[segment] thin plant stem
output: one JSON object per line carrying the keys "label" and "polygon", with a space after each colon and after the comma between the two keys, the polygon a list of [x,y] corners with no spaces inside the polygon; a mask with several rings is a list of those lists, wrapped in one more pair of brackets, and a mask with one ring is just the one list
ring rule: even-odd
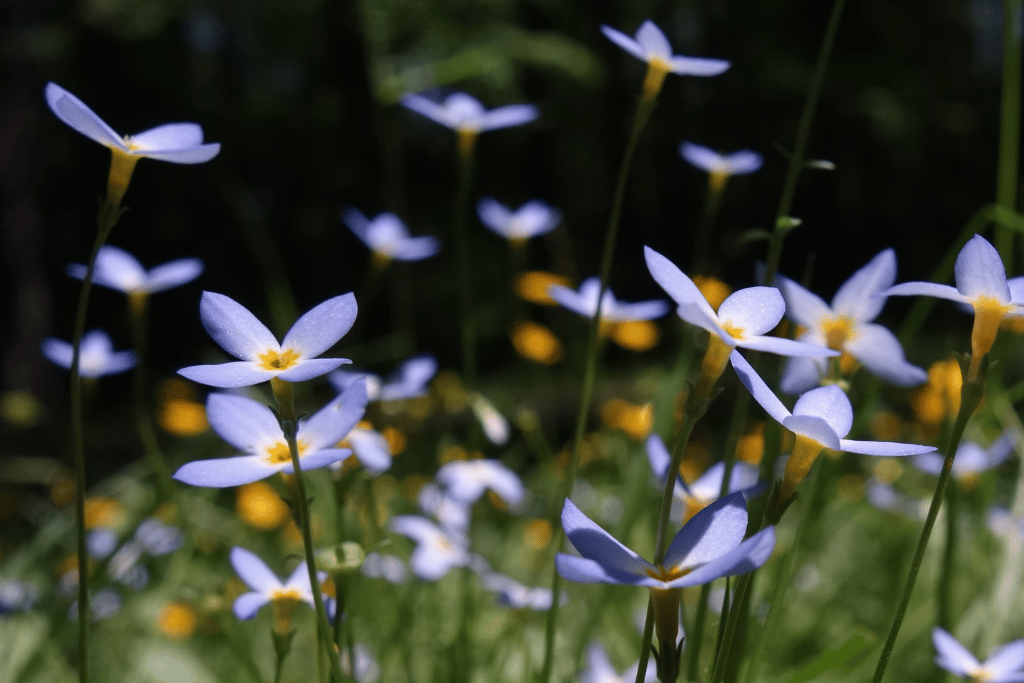
{"label": "thin plant stem", "polygon": [[276,403],[278,407],[278,415],[285,438],[289,448],[297,497],[295,504],[299,513],[299,519],[303,540],[304,554],[315,605],[317,632],[317,641],[327,652],[332,674],[336,683],[344,680],[338,655],[329,636],[331,631],[328,617],[321,593],[315,561],[310,523],[310,516],[305,484],[300,462],[297,441],[297,418],[294,406],[294,388],[291,383],[273,378],[271,382]]}
{"label": "thin plant stem", "polygon": [[643,683],[646,679],[646,673],[648,665],[654,626],[653,611],[653,602],[649,600],[645,619],[645,623],[642,638],[641,654],[636,674],[635,683]]}
{"label": "thin plant stem", "polygon": [[711,683],[721,683],[724,677],[726,665],[739,618],[741,614],[746,611],[744,607],[747,603],[747,595],[754,576],[757,572],[755,570],[739,577],[727,617],[723,614],[725,621],[724,629],[721,633],[720,643],[712,675],[710,679]]}
{"label": "thin plant stem", "polygon": [[947,507],[946,512],[946,529],[943,556],[937,588],[937,601],[938,625],[948,631],[952,628],[951,599],[951,587],[957,548],[957,531],[958,507],[956,484],[946,488]]}
{"label": "thin plant stem", "polygon": [[70,372],[70,396],[72,456],[75,475],[75,503],[78,574],[79,676],[80,683],[88,683],[89,651],[88,551],[86,541],[85,516],[85,500],[86,496],[82,381],[80,365],[80,349],[85,327],[87,309],[94,276],[97,256],[123,212],[118,203],[108,198],[102,203],[97,215],[97,234],[87,264],[76,308],[72,338],[73,351]]}
{"label": "thin plant stem", "polygon": [[[1016,210],[1019,172],[1020,123],[1021,107],[1021,44],[1022,0],[1003,0],[1002,78],[999,145],[997,172],[996,205],[1012,211]],[[1007,270],[1012,272],[1015,253],[1014,246],[1014,232],[1004,225],[998,223],[995,236],[996,247]]]}
{"label": "thin plant stem", "polygon": [[460,146],[458,156],[458,176],[454,210],[454,228],[458,254],[458,264],[457,285],[460,293],[461,313],[462,369],[464,383],[472,390],[477,390],[476,371],[476,329],[473,314],[471,290],[472,278],[467,229],[467,217],[470,207],[470,191],[474,161],[474,145],[470,144],[464,148]]}
{"label": "thin plant stem", "polygon": [[712,274],[707,266],[707,256],[709,251],[713,227],[721,206],[725,184],[723,180],[716,183],[715,175],[711,175],[708,183],[703,211],[696,232],[696,237],[691,265],[691,272],[695,274]]}
{"label": "thin plant stem", "polygon": [[[965,429],[973,413],[980,403],[984,394],[984,385],[987,374],[987,362],[983,362],[983,368],[978,377],[964,380],[961,392],[961,406],[951,431],[946,449],[944,462],[914,556],[909,569],[907,579],[882,650],[871,683],[880,683],[884,674],[902,624],[931,533],[940,508],[946,485],[949,479],[954,459]],[[962,362],[963,372],[967,376],[967,366]]]}
{"label": "thin plant stem", "polygon": [[764,283],[769,284],[773,282],[779,266],[784,241],[787,234],[794,226],[789,221],[797,184],[801,172],[804,168],[807,143],[838,28],[846,0],[836,0],[833,6],[818,56],[811,82],[800,118],[787,172],[776,215],[776,220],[769,246],[765,269]]}
{"label": "thin plant stem", "polygon": [[[644,98],[639,102],[617,180],[607,226],[600,273],[601,285],[596,308],[590,322],[587,350],[584,365],[584,377],[573,445],[562,496],[558,500],[563,500],[571,494],[578,468],[586,425],[592,401],[600,342],[600,325],[601,301],[607,288],[629,172],[633,156],[641,133],[654,108],[655,100]],[[538,683],[549,683],[553,666],[554,642],[560,600],[554,599],[547,614],[543,663]],[[556,570],[552,580],[552,596],[560,595],[561,578]],[[564,548],[564,534],[557,534],[556,553]]]}

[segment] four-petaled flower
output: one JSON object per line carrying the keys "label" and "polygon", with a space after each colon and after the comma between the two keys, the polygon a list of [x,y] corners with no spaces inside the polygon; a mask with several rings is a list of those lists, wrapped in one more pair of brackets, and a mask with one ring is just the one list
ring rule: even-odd
{"label": "four-petaled flower", "polygon": [[340,216],[350,229],[375,255],[384,264],[392,260],[411,261],[426,259],[436,254],[440,247],[439,241],[433,236],[412,237],[399,217],[393,213],[383,213],[370,220],[359,211],[351,207],[344,210]]}
{"label": "four-petaled flower", "polygon": [[[203,269],[202,260],[195,258],[178,259],[155,267],[147,271],[134,256],[122,249],[114,246],[104,245],[97,254],[93,278],[94,284],[117,290],[129,295],[147,295],[164,291],[188,283],[200,275]],[[81,264],[70,264],[67,269],[68,276],[83,280],[86,273],[86,266]]]}
{"label": "four-petaled flower", "polygon": [[[887,299],[880,293],[893,285],[896,274],[896,258],[893,249],[886,249],[878,254],[866,265],[853,274],[837,291],[830,306],[819,297],[786,277],[778,276],[776,282],[786,302],[786,316],[806,329],[797,339],[802,342],[826,347],[840,352],[864,365],[871,373],[897,386],[915,386],[927,380],[927,372],[907,362],[898,340],[888,329],[872,322],[879,314]],[[800,393],[817,386],[826,372],[826,362],[822,359],[801,358],[788,361],[780,387],[787,393]],[[841,369],[849,364],[841,361]]]}
{"label": "four-petaled flower", "polygon": [[937,653],[935,660],[936,665],[956,675],[967,678],[977,683],[1024,683],[1024,640],[1017,640],[999,648],[983,663],[979,662],[962,644],[942,628],[935,628],[932,633],[932,640]]}
{"label": "four-petaled flower", "polygon": [[486,489],[490,489],[511,506],[515,506],[522,502],[525,494],[521,481],[515,473],[496,460],[458,460],[442,465],[435,478],[446,487],[448,495],[464,504],[471,504],[481,497]]}
{"label": "four-petaled flower", "polygon": [[729,176],[750,174],[760,169],[763,162],[762,156],[750,150],[743,150],[727,154],[721,154],[709,148],[690,142],[682,142],[679,148],[680,155],[690,164],[710,174],[710,182],[713,189],[721,190]]}
{"label": "four-petaled flower", "polygon": [[470,564],[472,557],[468,550],[468,541],[463,535],[453,530],[443,530],[425,518],[413,515],[399,515],[391,519],[389,524],[392,531],[413,539],[417,544],[410,557],[410,567],[419,578],[430,581],[438,580],[454,567],[466,566]]}
{"label": "four-petaled flower", "polygon": [[181,164],[196,164],[208,161],[217,155],[220,149],[220,143],[203,143],[203,133],[201,127],[194,123],[176,123],[162,125],[132,136],[120,136],[76,96],[52,82],[45,87],[45,97],[52,112],[64,123],[96,142],[111,149],[113,155],[108,185],[108,201],[118,206],[130,180],[134,167],[138,160],[144,157]]}
{"label": "four-petaled flower", "polygon": [[561,222],[561,214],[548,205],[538,200],[529,201],[513,212],[508,207],[492,198],[488,197],[480,200],[477,205],[478,216],[483,224],[494,233],[514,242],[522,242],[532,237],[546,233],[554,229]]}
{"label": "four-petaled flower", "polygon": [[[94,330],[86,333],[82,338],[79,354],[79,376],[91,378],[124,372],[134,367],[137,361],[135,353],[131,351],[115,352],[109,336],[101,330]],[[41,345],[41,351],[46,358],[55,364],[66,369],[70,369],[73,355],[73,348],[70,343],[54,338],[45,338]]]}
{"label": "four-petaled flower", "polygon": [[578,509],[571,500],[566,499],[562,514],[562,524],[567,537],[582,557],[559,553],[556,558],[556,568],[563,578],[576,582],[622,584],[648,587],[651,591],[658,637],[661,642],[675,643],[679,620],[679,594],[681,588],[707,583],[717,579],[746,573],[762,565],[770,556],[775,544],[774,527],[767,527],[744,541],[747,525],[747,512],[743,493],[734,493],[708,505],[685,524],[672,541],[660,565],[651,564],[618,541]]}
{"label": "four-petaled flower", "polygon": [[611,27],[602,24],[601,30],[609,39],[634,56],[648,64],[648,68],[643,88],[643,96],[645,100],[653,99],[661,89],[665,76],[669,73],[698,76],[713,76],[721,74],[730,67],[730,62],[724,60],[673,55],[671,46],[665,34],[651,20],[646,20],[637,31],[634,39]]}
{"label": "four-petaled flower", "polygon": [[972,333],[972,354],[968,380],[975,379],[982,359],[991,349],[1003,317],[1021,315],[1024,302],[1013,299],[1007,283],[1004,266],[998,253],[992,245],[979,235],[975,235],[965,245],[958,255],[954,269],[956,287],[927,282],[911,282],[899,284],[880,292],[877,296],[910,295],[923,295],[946,299],[971,306],[974,312],[974,321]]}
{"label": "four-petaled flower", "polygon": [[339,370],[332,372],[328,378],[337,391],[342,391],[353,381],[363,378],[366,382],[369,401],[392,401],[422,396],[427,393],[429,382],[437,372],[437,360],[429,354],[422,354],[406,360],[394,374],[385,379],[375,374],[355,371]]}
{"label": "four-petaled flower", "polygon": [[787,462],[777,500],[780,505],[785,505],[799,482],[803,480],[816,458],[824,448],[839,451],[878,456],[899,456],[914,455],[935,451],[934,447],[894,442],[849,440],[845,438],[854,423],[851,403],[839,386],[833,385],[818,388],[803,394],[790,412],[741,355],[734,351],[730,357],[733,366],[741,381],[754,398],[769,415],[784,427],[795,434],[795,444]]}
{"label": "four-petaled flower", "polygon": [[[653,300],[634,303],[619,302],[614,296],[610,289],[606,289],[600,303],[600,315],[603,322],[625,322],[654,319],[663,316],[668,310],[668,304],[660,300]],[[551,298],[564,307],[586,317],[593,317],[597,311],[601,280],[595,276],[584,281],[577,291],[565,286],[556,284],[549,285],[547,292]]]}
{"label": "four-petaled flower", "polygon": [[299,318],[281,342],[247,309],[225,295],[205,291],[201,297],[200,312],[202,323],[213,339],[225,350],[241,360],[217,365],[202,365],[183,368],[178,373],[199,383],[222,388],[234,388],[253,385],[275,378],[289,382],[300,382],[325,374],[350,361],[346,359],[321,359],[317,357],[336,343],[351,327],[355,320],[357,308],[355,298],[351,293],[332,298],[318,305]]}
{"label": "four-petaled flower", "polygon": [[[291,474],[294,470],[289,448],[278,418],[267,406],[245,397],[223,393],[212,393],[207,400],[207,413],[211,426],[224,440],[245,454],[234,457],[194,461],[181,466],[174,475],[174,479],[196,486],[220,488],[250,483],[280,472]],[[352,450],[334,447],[353,427],[363,415],[367,401],[363,383],[357,383],[312,416],[298,423],[296,438],[301,466],[304,471],[330,465],[350,455]]]}
{"label": "four-petaled flower", "polygon": [[[1007,431],[998,438],[986,449],[971,441],[962,442],[957,450],[951,471],[952,476],[962,483],[970,484],[984,471],[995,468],[1007,460],[1014,450],[1015,438],[1013,431]],[[939,453],[928,453],[915,456],[911,463],[918,469],[926,473],[939,477],[945,460]]]}
{"label": "four-petaled flower", "polygon": [[[315,601],[310,583],[309,573],[305,562],[298,565],[285,582],[281,581],[257,555],[243,548],[235,546],[231,551],[230,560],[237,574],[251,590],[237,597],[234,602],[233,609],[237,619],[248,620],[255,616],[259,609],[268,603],[273,605],[275,628],[279,633],[288,633],[292,613],[299,602],[304,602],[315,610]],[[319,580],[326,580],[326,573],[318,572]],[[333,611],[333,599],[328,604],[328,613]]]}
{"label": "four-petaled flower", "polygon": [[407,94],[399,101],[403,106],[455,131],[457,135],[460,154],[469,154],[478,133],[486,131],[522,125],[536,119],[540,113],[534,105],[520,104],[503,106],[489,111],[485,109],[479,101],[465,93],[457,92],[449,95],[443,103],[439,104],[421,95],[415,94]]}

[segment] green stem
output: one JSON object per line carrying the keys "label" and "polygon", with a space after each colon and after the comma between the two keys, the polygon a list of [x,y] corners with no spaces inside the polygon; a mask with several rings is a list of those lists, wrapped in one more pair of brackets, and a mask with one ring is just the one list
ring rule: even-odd
{"label": "green stem", "polygon": [[[1003,0],[1003,59],[999,146],[997,170],[996,204],[1012,211],[1016,209],[1018,187],[1021,101],[1021,44],[1022,0]],[[995,237],[996,245],[1007,271],[1013,271],[1014,248],[1014,232],[1005,226],[998,225]]]}
{"label": "green stem", "polygon": [[792,228],[787,221],[790,214],[799,176],[804,167],[807,143],[825,75],[846,0],[836,0],[831,12],[825,34],[819,52],[815,69],[799,121],[789,166],[778,206],[775,225],[769,247],[765,270],[764,283],[769,285],[773,282],[778,269],[785,237]]}
{"label": "green stem", "polygon": [[283,433],[289,448],[296,488],[296,499],[295,504],[298,509],[300,526],[303,539],[304,552],[316,613],[317,641],[326,651],[335,683],[341,683],[344,679],[340,666],[340,661],[329,635],[331,631],[328,617],[321,593],[314,554],[307,494],[300,462],[297,440],[297,418],[294,407],[293,384],[273,378],[271,382],[278,409],[278,415]]}
{"label": "green stem", "polygon": [[80,347],[85,328],[86,314],[94,275],[97,256],[123,212],[118,205],[108,200],[102,203],[97,215],[97,234],[87,264],[76,308],[72,340],[73,353],[70,370],[70,395],[72,455],[76,488],[75,512],[76,516],[78,575],[79,683],[88,683],[89,640],[88,551],[86,541],[85,516],[85,500],[86,496],[82,381],[80,369]]}
{"label": "green stem", "polygon": [[460,292],[461,316],[462,364],[463,381],[470,390],[477,390],[475,357],[476,331],[473,314],[471,290],[472,285],[471,266],[467,229],[467,217],[470,207],[470,191],[474,159],[473,147],[464,150],[460,149],[458,156],[458,174],[457,189],[455,197],[454,218],[455,239],[458,251],[458,278],[457,285]]}
{"label": "green stem", "polygon": [[712,229],[719,211],[724,191],[724,184],[716,186],[713,180],[708,183],[704,207],[696,233],[696,237],[691,267],[691,274],[712,274],[706,262],[711,240]]}
{"label": "green stem", "polygon": [[724,677],[726,665],[740,614],[746,611],[744,607],[747,603],[747,594],[753,578],[756,574],[756,570],[739,577],[734,593],[732,602],[721,638],[719,650],[717,654],[711,679],[711,683],[721,683]]}
{"label": "green stem", "polygon": [[952,628],[952,618],[950,600],[951,587],[957,544],[957,513],[958,509],[956,485],[947,487],[946,493],[947,502],[946,523],[946,532],[944,540],[944,547],[943,558],[937,588],[937,599],[938,625],[948,631]]}
{"label": "green stem", "polygon": [[[958,415],[951,431],[945,454],[944,462],[914,556],[911,563],[904,589],[902,593],[872,679],[872,683],[880,683],[892,653],[924,555],[942,500],[956,453],[968,422],[984,396],[984,385],[988,370],[987,358],[977,379],[963,381],[961,393],[961,405]],[[961,361],[964,377],[968,375],[966,362]]]}
{"label": "green stem", "polygon": [[[629,171],[634,153],[641,133],[654,108],[655,100],[642,99],[639,103],[620,169],[610,211],[602,257],[600,276],[601,286],[596,309],[590,323],[580,407],[577,420],[572,453],[570,458],[563,494],[558,500],[563,500],[571,494],[577,472],[587,420],[592,402],[600,338],[600,316],[601,302],[607,287]],[[560,600],[554,599],[548,612],[546,622],[544,659],[538,683],[549,683],[553,666],[554,642]],[[553,573],[552,596],[560,595],[561,578],[557,571]],[[558,534],[556,552],[561,552],[565,541],[564,534]]]}

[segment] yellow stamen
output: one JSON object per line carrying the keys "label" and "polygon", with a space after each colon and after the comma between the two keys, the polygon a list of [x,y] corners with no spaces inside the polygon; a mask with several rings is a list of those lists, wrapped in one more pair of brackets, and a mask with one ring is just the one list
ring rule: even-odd
{"label": "yellow stamen", "polygon": [[[279,442],[267,449],[267,462],[272,465],[279,465],[291,462],[290,450],[285,442]],[[300,459],[309,445],[306,442],[300,441],[297,444]]]}
{"label": "yellow stamen", "polygon": [[672,65],[659,57],[655,57],[648,62],[648,67],[643,85],[642,96],[642,100],[652,100],[657,97],[662,87],[665,78],[668,73],[672,71]]}
{"label": "yellow stamen", "polygon": [[272,350],[266,352],[257,356],[261,362],[263,369],[279,371],[293,367],[300,356],[294,351],[289,349],[281,352],[280,354]]}
{"label": "yellow stamen", "polygon": [[852,338],[853,322],[849,316],[835,316],[835,317],[823,319],[819,324],[829,349],[837,351],[843,351],[846,345]]}
{"label": "yellow stamen", "polygon": [[[660,641],[675,643],[678,631],[681,588],[659,588],[651,587],[650,592],[654,614],[656,635]],[[691,572],[695,567],[684,569],[677,567],[665,568],[659,565],[656,571],[646,570],[647,575],[657,580],[668,582],[681,577]]]}
{"label": "yellow stamen", "polygon": [[684,507],[682,521],[683,525],[699,512],[709,505],[712,501],[694,497],[687,497],[684,501]]}
{"label": "yellow stamen", "polygon": [[975,314],[971,340],[972,344],[972,356],[968,380],[976,379],[979,366],[982,358],[991,350],[1001,322],[1006,313],[1012,310],[1012,306],[1006,305],[991,296],[983,295],[972,302]]}
{"label": "yellow stamen", "polygon": [[129,154],[115,148],[111,148],[112,154],[111,165],[108,177],[108,185],[106,202],[114,207],[119,207],[126,191],[136,164],[142,157]]}
{"label": "yellow stamen", "polygon": [[817,457],[825,449],[823,445],[803,435],[796,434],[794,445],[786,465],[783,478],[779,492],[779,502],[784,503],[791,497],[796,487],[806,476]]}

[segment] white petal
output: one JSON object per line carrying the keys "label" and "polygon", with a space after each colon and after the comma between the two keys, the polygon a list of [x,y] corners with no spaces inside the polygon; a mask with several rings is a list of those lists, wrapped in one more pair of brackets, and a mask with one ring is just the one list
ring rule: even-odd
{"label": "white petal", "polygon": [[774,419],[781,424],[785,418],[789,417],[791,413],[758,375],[738,351],[733,351],[730,357],[731,364],[744,385],[765,411]]}
{"label": "white petal", "polygon": [[732,64],[726,60],[680,56],[675,56],[671,58],[672,72],[681,75],[689,75],[705,77],[709,77],[719,75],[729,69]]}
{"label": "white petal", "polygon": [[555,560],[556,569],[561,576],[567,580],[579,583],[599,583],[620,584],[644,586],[663,586],[662,582],[640,574],[624,574],[614,571],[607,566],[596,561],[563,553],[557,553]]}
{"label": "white petal", "polygon": [[521,125],[534,120],[539,116],[539,111],[534,105],[519,104],[517,105],[509,105],[497,108],[485,113],[480,119],[479,130],[482,131],[498,129]]}
{"label": "white petal", "polygon": [[821,319],[833,317],[833,312],[823,299],[788,278],[780,275],[776,277],[775,282],[786,303],[786,317],[800,325],[809,328],[816,328]]}
{"label": "white petal", "polygon": [[796,403],[792,412],[794,416],[807,415],[819,417],[825,420],[839,438],[845,437],[848,433],[852,426],[853,418],[852,407],[845,393],[836,385],[831,385],[809,391],[801,396]]}
{"label": "white petal", "polygon": [[402,261],[416,261],[428,258],[436,254],[440,249],[440,242],[437,238],[430,236],[423,236],[419,237],[410,237],[394,247],[390,255],[394,259]]}
{"label": "white petal", "polygon": [[710,148],[693,143],[687,142],[682,142],[679,148],[680,155],[689,163],[699,169],[709,172],[724,171],[725,165],[723,157],[718,153]]}
{"label": "white petal", "polygon": [[818,386],[826,370],[824,361],[811,357],[790,357],[785,366],[780,384],[781,391],[788,394],[801,394]]}
{"label": "white petal", "polygon": [[257,361],[259,355],[264,354],[268,351],[280,352],[281,348],[273,334],[247,309],[235,301],[224,295],[211,292],[203,292],[200,305],[200,312],[202,323],[215,342],[232,355],[242,360]]}
{"label": "white petal", "polygon": [[387,442],[380,433],[373,430],[356,429],[350,432],[347,437],[355,455],[363,466],[372,473],[379,474],[390,468],[392,461]]}
{"label": "white petal", "polygon": [[365,382],[355,382],[333,400],[306,420],[300,422],[297,431],[297,438],[305,442],[311,450],[318,450],[335,444],[349,434],[364,415],[368,401]]}
{"label": "white petal", "polygon": [[583,557],[597,562],[612,576],[618,578],[617,582],[634,583],[637,577],[648,577],[647,571],[656,569],[652,565],[618,541],[579,510],[571,500],[566,499],[561,516],[564,531],[571,543]]}
{"label": "white petal", "polygon": [[151,293],[159,292],[185,284],[192,281],[202,273],[204,266],[202,260],[195,258],[176,260],[153,268],[148,274],[146,290]]}
{"label": "white petal", "polygon": [[640,27],[636,34],[636,42],[646,56],[647,62],[654,58],[659,58],[668,62],[672,57],[672,48],[667,38],[660,28],[651,21],[647,19]]}
{"label": "white petal", "polygon": [[175,472],[172,478],[194,486],[222,488],[251,483],[263,479],[282,470],[280,466],[270,464],[261,456],[254,455],[195,461],[185,464]]}
{"label": "white petal", "polygon": [[269,597],[262,593],[254,592],[250,592],[241,595],[236,598],[233,605],[233,610],[236,616],[240,620],[248,620],[255,616],[259,609],[270,602]]}
{"label": "white petal", "polygon": [[46,358],[56,365],[65,369],[70,369],[72,363],[73,351],[73,346],[68,342],[54,338],[48,337],[43,340],[41,344],[41,351]]}
{"label": "white petal", "polygon": [[856,336],[846,344],[846,351],[864,365],[871,373],[896,386],[908,387],[920,385],[927,380],[927,373],[922,369],[907,362],[898,340],[888,329],[873,323],[858,326]]}
{"label": "white petal", "polygon": [[717,315],[723,326],[728,325],[743,329],[743,337],[762,335],[777,326],[785,312],[785,302],[779,290],[773,287],[750,287],[735,292],[725,299],[719,307]]}
{"label": "white petal", "polygon": [[619,31],[603,24],[601,28],[602,33],[617,45],[631,54],[640,60],[647,61],[647,56],[643,49],[634,39]]}
{"label": "white petal", "polygon": [[236,388],[258,384],[269,380],[278,373],[260,368],[255,363],[248,361],[237,361],[214,365],[200,365],[187,367],[178,370],[178,374],[198,383],[219,388]]}
{"label": "white petal", "polygon": [[337,343],[352,326],[357,316],[357,304],[353,294],[349,293],[332,298],[318,305],[299,318],[286,335],[281,345],[283,349],[296,351],[302,359],[316,358]]}
{"label": "white petal", "polygon": [[221,147],[220,143],[209,143],[188,149],[146,153],[145,156],[152,159],[181,164],[195,164],[204,163],[212,159],[218,155]]}
{"label": "white petal", "polygon": [[782,421],[783,426],[794,433],[805,437],[825,447],[835,450],[839,450],[841,441],[831,426],[823,418],[811,415],[792,415]]}
{"label": "white petal", "polygon": [[875,295],[893,286],[896,276],[896,259],[894,249],[888,248],[879,253],[867,264],[853,274],[837,291],[832,302],[832,309],[838,314],[847,315],[859,322],[870,322],[880,313],[885,303],[885,297]]}
{"label": "white petal", "polygon": [[898,296],[911,296],[920,295],[946,299],[960,303],[970,304],[971,300],[962,294],[954,287],[926,282],[909,282],[896,285],[878,294],[879,297]]}
{"label": "white petal", "polygon": [[66,124],[82,134],[104,146],[119,149],[127,153],[128,149],[122,137],[118,134],[86,105],[75,96],[51,81],[45,88],[45,95],[51,111]]}
{"label": "white petal", "polygon": [[1012,677],[1016,675],[1012,680],[1021,680],[1024,676],[1024,672],[1020,671],[1024,664],[1024,640],[1017,640],[999,648],[985,661],[983,666],[986,672],[994,678],[1004,680],[1004,676]]}
{"label": "white petal", "polygon": [[668,587],[679,588],[707,583],[718,578],[748,573],[764,564],[772,554],[776,541],[774,526],[769,526],[741,543],[735,548],[675,580],[668,582]]}
{"label": "white petal", "polygon": [[407,108],[420,114],[440,124],[450,128],[454,127],[453,123],[445,108],[429,99],[420,95],[414,94],[408,94],[401,98],[400,103]]}
{"label": "white petal", "polygon": [[144,285],[147,279],[146,271],[134,256],[122,249],[109,245],[104,245],[97,255],[94,274],[94,282],[101,283],[112,288],[127,292]]}
{"label": "white petal", "polygon": [[952,635],[940,628],[935,628],[932,633],[933,644],[938,653],[937,661],[942,660],[940,666],[955,674],[963,676],[970,676],[972,672],[980,668],[980,662],[961,644]]}
{"label": "white petal", "polygon": [[846,452],[879,456],[900,456],[913,455],[935,451],[936,447],[893,442],[859,441],[842,439],[839,450]]}
{"label": "white petal", "polygon": [[730,175],[743,175],[753,173],[760,169],[763,163],[763,159],[760,154],[749,150],[741,150],[725,156],[725,162]]}
{"label": "white petal", "polygon": [[489,197],[484,197],[477,204],[477,212],[481,221],[487,228],[504,237],[509,237],[509,230],[512,219],[512,212],[504,205],[494,199]]}
{"label": "white petal", "polygon": [[210,394],[207,400],[207,417],[214,431],[227,442],[244,453],[255,455],[264,444],[284,441],[284,436],[277,418],[269,407],[259,402],[240,395],[216,392]]}
{"label": "white petal", "polygon": [[203,136],[201,127],[194,123],[176,123],[162,125],[129,137],[134,152],[148,155],[148,152],[180,151],[197,147],[202,144]]}
{"label": "white petal", "polygon": [[839,356],[839,352],[831,350],[826,347],[778,337],[756,336],[733,342],[737,346],[753,350],[764,351],[780,355],[791,356],[829,357]]}
{"label": "white petal", "polygon": [[993,297],[1004,304],[1010,302],[1010,295],[1006,280],[1005,268],[998,253],[992,245],[979,235],[975,235],[965,245],[957,257],[954,270],[957,290],[968,299],[975,299],[981,296]]}
{"label": "white petal", "polygon": [[306,360],[301,360],[285,371],[277,372],[276,376],[282,380],[292,382],[301,382],[321,376],[330,372],[345,364],[349,364],[352,360],[341,358],[315,358]]}
{"label": "white petal", "polygon": [[266,594],[275,589],[281,588],[282,584],[280,580],[258,556],[244,548],[235,546],[230,553],[230,561],[237,574],[250,589]]}
{"label": "white petal", "polygon": [[712,319],[717,320],[715,313],[701,292],[689,277],[684,274],[681,270],[665,257],[652,249],[645,247],[644,251],[646,264],[650,273],[654,279],[677,304],[692,304],[699,307]]}
{"label": "white petal", "polygon": [[713,502],[691,518],[676,535],[665,555],[664,566],[680,569],[691,569],[707,563],[735,549],[742,541],[746,532],[748,516],[745,503],[742,493],[734,493]]}
{"label": "white petal", "polygon": [[[309,471],[325,467],[344,460],[352,454],[351,449],[336,448],[332,449],[325,449],[313,452],[302,453],[299,462],[302,471]],[[294,474],[294,466],[290,460],[280,466],[280,470],[286,474]]]}

